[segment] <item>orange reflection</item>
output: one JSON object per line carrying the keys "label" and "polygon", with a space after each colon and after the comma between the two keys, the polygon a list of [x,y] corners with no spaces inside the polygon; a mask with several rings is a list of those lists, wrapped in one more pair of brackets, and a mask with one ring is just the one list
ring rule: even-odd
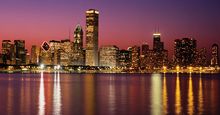
{"label": "orange reflection", "polygon": [[199,82],[199,88],[198,101],[198,106],[199,114],[202,114],[203,112],[203,91],[202,87],[203,89],[202,84],[202,79],[200,75]]}
{"label": "orange reflection", "polygon": [[194,99],[193,90],[192,79],[191,72],[190,74],[189,82],[188,95],[188,114],[192,115],[194,112],[194,102],[193,104]]}
{"label": "orange reflection", "polygon": [[95,90],[94,81],[94,76],[91,74],[89,74],[85,76],[84,83],[84,98],[85,102],[84,103],[85,107],[84,109],[85,115],[92,115],[96,114],[94,112],[95,108],[94,110],[95,106],[94,104],[95,98],[95,92],[94,94]]}
{"label": "orange reflection", "polygon": [[180,114],[181,112],[181,108],[182,110],[181,105],[181,93],[180,86],[179,73],[177,73],[176,84],[175,97],[175,112],[176,114]]}
{"label": "orange reflection", "polygon": [[166,74],[164,74],[163,81],[163,96],[162,94],[163,98],[163,114],[167,114],[168,113],[167,108],[168,110],[167,101],[168,103],[167,93],[167,89],[166,78]]}

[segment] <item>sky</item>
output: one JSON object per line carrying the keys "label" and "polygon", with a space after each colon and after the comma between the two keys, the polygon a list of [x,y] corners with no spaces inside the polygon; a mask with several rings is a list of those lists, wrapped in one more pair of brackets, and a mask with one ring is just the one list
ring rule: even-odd
{"label": "sky", "polygon": [[[0,44],[3,39],[15,40],[16,39],[21,39],[25,40],[27,49],[30,51],[31,45],[41,45],[43,41],[69,39],[69,29],[72,33],[77,24],[81,24],[85,31],[85,11],[89,9],[96,9],[100,11],[99,22],[99,46],[108,45],[117,45],[120,49],[125,49],[130,46],[136,45],[140,45],[145,42],[149,44],[152,49],[152,35],[155,31],[155,28],[159,28],[161,35],[161,39],[165,44],[165,48],[169,50],[170,54],[173,54],[174,40],[186,37],[194,38],[197,40],[198,48],[206,47],[208,52],[209,52],[213,43],[220,45],[220,0],[18,0],[2,0],[0,3]],[[72,34],[71,36],[71,41],[73,41]]]}

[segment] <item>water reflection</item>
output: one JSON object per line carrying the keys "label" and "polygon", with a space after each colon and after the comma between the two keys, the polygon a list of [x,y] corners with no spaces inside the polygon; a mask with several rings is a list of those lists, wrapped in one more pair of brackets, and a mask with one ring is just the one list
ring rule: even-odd
{"label": "water reflection", "polygon": [[168,113],[167,108],[168,110],[167,101],[168,103],[167,92],[167,87],[166,78],[166,74],[164,74],[163,81],[163,96],[162,94],[163,98],[163,114],[167,114]]}
{"label": "water reflection", "polygon": [[181,105],[181,95],[180,86],[179,73],[177,73],[176,81],[176,85],[175,96],[175,112],[176,114],[180,114],[181,112],[181,108],[182,110]]}
{"label": "water reflection", "polygon": [[110,82],[109,80],[110,84],[109,88],[108,103],[109,113],[116,114],[114,113],[116,108],[116,107],[115,103],[116,105],[116,95],[115,82],[114,84],[115,77],[110,76]]}
{"label": "water reflection", "polygon": [[94,115],[95,113],[94,114],[95,108],[95,103],[94,105],[95,97],[95,89],[94,80],[94,76],[91,74],[89,74],[85,76],[84,79],[84,84],[83,82],[84,86],[84,111],[85,113],[83,114],[88,115]]}
{"label": "water reflection", "polygon": [[124,75],[126,74],[61,74],[59,73],[49,74],[43,73],[37,74],[0,74],[0,90],[1,94],[0,103],[0,115],[15,114],[37,114],[41,115],[48,114],[62,114],[67,115],[71,114],[94,115],[109,115],[114,114],[125,115],[129,115],[168,114],[219,114],[220,101],[219,103],[220,95],[219,88],[220,81],[219,74],[203,74],[203,76],[196,74],[134,74]]}
{"label": "water reflection", "polygon": [[60,73],[59,72],[55,72],[54,77],[54,81],[53,96],[53,114],[57,115],[61,114],[61,95],[60,80]]}
{"label": "water reflection", "polygon": [[151,88],[151,114],[154,115],[160,115],[161,113],[161,103],[162,105],[161,100],[161,74],[152,74],[151,81],[151,85],[152,83]]}
{"label": "water reflection", "polygon": [[43,77],[44,73],[42,72],[41,71],[40,82],[39,97],[39,102],[38,111],[38,115],[44,115],[45,113],[45,102],[44,87],[44,75]]}
{"label": "water reflection", "polygon": [[203,112],[203,88],[202,84],[203,86],[202,81],[201,75],[200,73],[199,83],[199,87],[198,100],[198,105],[199,115],[201,115]]}
{"label": "water reflection", "polygon": [[193,89],[192,78],[192,74],[190,73],[189,81],[188,94],[188,114],[192,115],[194,112],[194,100]]}

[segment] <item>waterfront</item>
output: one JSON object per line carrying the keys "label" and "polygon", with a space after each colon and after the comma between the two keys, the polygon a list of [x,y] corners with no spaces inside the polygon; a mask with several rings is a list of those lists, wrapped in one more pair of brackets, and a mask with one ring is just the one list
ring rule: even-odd
{"label": "waterfront", "polygon": [[0,114],[62,114],[69,115],[67,114],[86,115],[110,115],[114,114],[127,115],[156,114],[218,114],[220,105],[220,94],[219,90],[220,86],[220,74],[141,74],[61,74],[57,72],[53,74],[42,73],[36,74],[24,74],[20,73],[8,74],[0,73],[0,89],[1,93],[0,104]]}

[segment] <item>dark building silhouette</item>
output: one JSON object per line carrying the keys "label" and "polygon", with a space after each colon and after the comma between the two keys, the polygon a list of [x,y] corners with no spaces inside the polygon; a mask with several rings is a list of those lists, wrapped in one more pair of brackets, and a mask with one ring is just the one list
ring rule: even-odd
{"label": "dark building silhouette", "polygon": [[174,61],[175,65],[183,66],[184,67],[189,66],[193,66],[194,62],[195,62],[196,54],[196,46],[197,48],[196,40],[188,38],[185,38],[181,39],[177,39],[175,40],[174,51],[175,49],[174,53],[175,57]]}
{"label": "dark building silhouette", "polygon": [[25,45],[25,41],[23,40],[14,40],[15,54],[16,61],[16,65],[22,65],[26,64],[26,56]]}
{"label": "dark building silhouette", "polygon": [[125,50],[119,50],[119,55],[118,59],[119,67],[125,68],[125,69],[130,67],[131,65],[131,51]]}

